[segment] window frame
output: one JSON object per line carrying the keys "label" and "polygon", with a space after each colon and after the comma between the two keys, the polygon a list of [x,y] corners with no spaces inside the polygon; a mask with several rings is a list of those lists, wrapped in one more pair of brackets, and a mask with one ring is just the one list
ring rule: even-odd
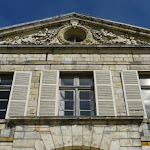
{"label": "window frame", "polygon": [[[70,72],[64,71],[60,71],[59,82],[59,98],[58,115],[60,116],[59,112],[60,110],[60,93],[62,90],[66,91],[66,90],[70,91],[74,91],[74,105],[73,116],[81,116],[80,113],[81,109],[80,108],[80,101],[81,103],[79,96],[79,91],[83,91],[81,90],[88,91],[92,91],[93,93],[93,98],[94,99],[90,100],[94,102],[93,110],[94,109],[93,111],[94,115],[89,115],[92,116],[96,116],[96,102],[95,97],[94,82],[94,78],[93,71],[68,71]],[[82,78],[82,75],[86,75],[84,74],[88,73],[87,77],[91,77],[92,81],[92,85],[87,86],[83,86],[79,85],[79,79]],[[74,85],[72,86],[65,86],[61,85],[61,80],[62,76],[70,77],[71,76],[73,77]],[[90,111],[92,114],[92,109],[88,110],[86,111]],[[62,116],[66,116],[68,115],[64,115]],[[82,110],[85,111],[87,110]],[[65,112],[65,109],[64,110]]]}
{"label": "window frame", "polygon": [[6,84],[2,85],[0,84],[0,92],[2,91],[6,92],[4,91],[9,91],[9,94],[8,99],[0,99],[0,101],[6,101],[7,102],[7,106],[6,109],[0,109],[0,112],[5,112],[5,117],[0,119],[5,119],[7,114],[8,107],[9,101],[11,91],[12,83],[13,85],[13,80],[14,72],[10,71],[6,72],[0,72],[0,82],[1,83],[2,80],[1,77],[2,74],[7,75],[8,74],[12,76],[11,84],[7,85],[9,84]]}
{"label": "window frame", "polygon": [[139,81],[140,90],[143,103],[145,115],[144,118],[146,118],[150,120],[150,118],[148,118],[147,111],[146,110],[146,106],[144,101],[145,101],[143,97],[142,90],[143,89],[149,89],[150,91],[150,85],[148,85],[142,86],[140,83],[140,75],[145,75],[145,77],[148,73],[150,76],[150,71],[148,70],[141,70],[143,71],[138,71]]}

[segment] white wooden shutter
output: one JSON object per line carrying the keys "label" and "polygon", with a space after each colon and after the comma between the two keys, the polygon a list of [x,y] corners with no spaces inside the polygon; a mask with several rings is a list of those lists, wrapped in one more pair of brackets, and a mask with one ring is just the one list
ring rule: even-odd
{"label": "white wooden shutter", "polygon": [[139,79],[138,72],[134,70],[126,70],[128,71],[123,71],[122,74],[122,78],[124,93],[125,100],[127,111],[127,115],[130,116],[144,116],[145,112],[144,114],[144,105],[141,94],[141,88],[139,83]]}
{"label": "white wooden shutter", "polygon": [[38,108],[38,116],[53,116],[57,115],[58,111],[58,101],[56,100],[58,100],[57,96],[58,98],[58,94],[59,86],[58,88],[59,78],[59,71],[53,70],[49,70],[41,72],[40,89],[39,95]]}
{"label": "white wooden shutter", "polygon": [[99,72],[99,70],[95,70],[94,73],[94,77],[95,91],[96,107],[96,111],[98,116],[116,116],[116,105],[115,105],[113,89],[112,80],[111,72],[109,71],[100,70]]}
{"label": "white wooden shutter", "polygon": [[10,94],[8,107],[6,115],[6,118],[8,118],[12,116],[26,116],[27,112],[27,108],[29,95],[30,87],[31,82],[32,72],[26,71],[16,71],[14,72],[14,76],[13,80]]}

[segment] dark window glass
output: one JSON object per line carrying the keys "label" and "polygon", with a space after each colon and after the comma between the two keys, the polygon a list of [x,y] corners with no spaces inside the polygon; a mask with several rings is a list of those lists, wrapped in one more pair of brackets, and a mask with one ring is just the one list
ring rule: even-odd
{"label": "dark window glass", "polygon": [[61,85],[64,86],[73,86],[74,85],[74,81],[73,78],[69,77],[67,78],[61,78]]}
{"label": "dark window glass", "polygon": [[10,91],[0,91],[0,99],[9,99],[9,97]]}
{"label": "dark window glass", "polygon": [[12,80],[13,76],[12,74],[2,74],[0,75],[1,79],[1,85],[11,85],[12,84]]}
{"label": "dark window glass", "polygon": [[5,119],[5,117],[6,111],[0,111],[0,119]]}
{"label": "dark window glass", "polygon": [[80,115],[83,116],[91,116],[91,112],[89,111],[80,111]]}
{"label": "dark window glass", "polygon": [[90,91],[80,91],[79,98],[80,96],[80,100],[89,100],[91,96],[90,95]]}
{"label": "dark window glass", "polygon": [[83,110],[90,110],[91,108],[90,101],[80,101],[80,109]]}
{"label": "dark window glass", "polygon": [[7,109],[7,107],[8,101],[0,101],[0,109]]}
{"label": "dark window glass", "polygon": [[66,116],[73,116],[73,111],[65,111],[64,114]]}
{"label": "dark window glass", "polygon": [[92,86],[92,79],[90,78],[85,78],[81,77],[79,80],[79,85],[82,86]]}
{"label": "dark window glass", "polygon": [[65,110],[73,110],[73,101],[65,101]]}

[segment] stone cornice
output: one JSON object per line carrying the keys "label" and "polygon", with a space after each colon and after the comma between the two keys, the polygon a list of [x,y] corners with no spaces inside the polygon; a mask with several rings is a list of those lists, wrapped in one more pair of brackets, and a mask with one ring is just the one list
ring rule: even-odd
{"label": "stone cornice", "polygon": [[141,124],[143,120],[143,117],[128,117],[130,116],[122,117],[121,116],[119,117],[85,117],[69,117],[62,116],[64,117],[58,116],[55,116],[51,117],[15,117],[8,119],[5,120],[5,121],[9,126],[20,125],[54,125],[72,125],[76,124],[81,125],[119,125],[136,124]]}

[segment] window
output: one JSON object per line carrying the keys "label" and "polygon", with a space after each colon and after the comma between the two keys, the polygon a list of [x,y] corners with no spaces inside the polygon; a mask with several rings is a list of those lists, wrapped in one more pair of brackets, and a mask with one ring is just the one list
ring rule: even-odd
{"label": "window", "polygon": [[141,72],[139,73],[140,83],[141,87],[142,97],[144,101],[145,106],[148,119],[149,117],[150,119],[150,72]]}
{"label": "window", "polygon": [[9,98],[10,91],[12,82],[13,74],[0,74],[0,119],[4,119],[5,117],[6,112],[7,110],[7,106]]}
{"label": "window", "polygon": [[60,92],[60,96],[59,101],[60,99],[59,110],[59,115],[62,116],[94,116],[95,114],[95,106],[94,97],[94,93],[93,88],[94,90],[93,83],[93,77],[91,73],[89,72],[85,73],[81,73],[81,72],[79,73],[61,73],[60,78],[60,88],[59,86]]}

